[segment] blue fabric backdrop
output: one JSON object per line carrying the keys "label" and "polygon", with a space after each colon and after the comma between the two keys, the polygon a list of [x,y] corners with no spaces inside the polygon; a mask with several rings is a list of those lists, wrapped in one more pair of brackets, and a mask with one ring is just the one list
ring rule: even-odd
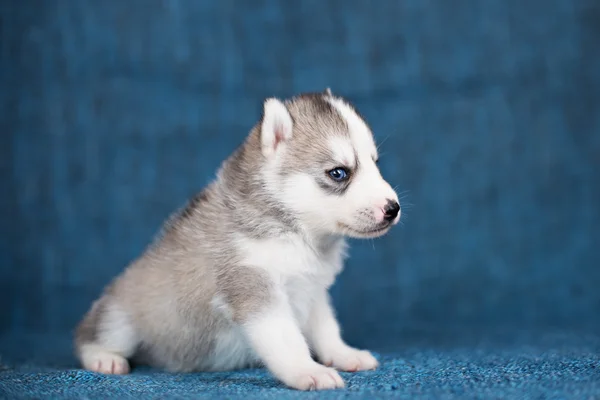
{"label": "blue fabric backdrop", "polygon": [[[346,337],[352,344],[382,349],[404,346],[408,338],[434,342],[461,339],[446,332],[475,331],[484,336],[520,329],[567,329],[596,335],[600,324],[600,5],[597,1],[542,0],[432,1],[271,1],[45,0],[2,1],[0,172],[4,190],[0,200],[0,354],[11,360],[49,354],[70,357],[70,332],[102,287],[146,246],[166,216],[211,179],[220,163],[242,140],[259,117],[263,97],[284,96],[331,87],[334,92],[350,98],[365,115],[382,145],[381,166],[384,176],[404,194],[404,224],[375,242],[353,242],[351,260],[332,292]],[[29,336],[54,339],[16,347]]]}

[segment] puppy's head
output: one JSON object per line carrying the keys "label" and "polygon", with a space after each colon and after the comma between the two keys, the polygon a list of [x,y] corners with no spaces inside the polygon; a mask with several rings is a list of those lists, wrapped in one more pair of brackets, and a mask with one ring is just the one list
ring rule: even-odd
{"label": "puppy's head", "polygon": [[378,154],[371,130],[366,123],[347,102],[327,90],[321,94],[302,95],[284,102],[273,98],[265,100],[263,117],[260,126],[260,140],[262,153],[265,159],[263,174],[267,188],[308,230],[324,234],[340,234],[357,238],[365,238],[381,236],[400,220],[400,207],[397,194],[381,175],[377,166]]}

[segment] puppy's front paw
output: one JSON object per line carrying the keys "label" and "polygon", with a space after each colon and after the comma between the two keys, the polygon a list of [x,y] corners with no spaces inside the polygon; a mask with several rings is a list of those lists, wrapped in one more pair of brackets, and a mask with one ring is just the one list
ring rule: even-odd
{"label": "puppy's front paw", "polygon": [[313,363],[306,367],[302,367],[290,373],[286,374],[282,377],[282,381],[289,387],[300,390],[321,390],[341,388],[344,387],[344,382],[338,372],[334,369],[323,366],[317,363]]}
{"label": "puppy's front paw", "polygon": [[345,347],[336,350],[323,359],[323,363],[328,366],[332,366],[339,370],[347,372],[354,372],[364,370],[372,370],[377,368],[379,364],[378,362],[369,351],[356,349],[349,347]]}

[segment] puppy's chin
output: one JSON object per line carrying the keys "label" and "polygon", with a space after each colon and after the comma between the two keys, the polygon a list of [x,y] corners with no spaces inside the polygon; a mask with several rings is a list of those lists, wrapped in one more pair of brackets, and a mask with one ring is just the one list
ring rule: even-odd
{"label": "puppy's chin", "polygon": [[348,237],[360,239],[375,238],[385,235],[391,228],[394,224],[393,223],[387,224],[381,226],[377,226],[365,229],[364,227],[353,227],[347,224],[339,222],[337,227],[340,229],[340,233]]}

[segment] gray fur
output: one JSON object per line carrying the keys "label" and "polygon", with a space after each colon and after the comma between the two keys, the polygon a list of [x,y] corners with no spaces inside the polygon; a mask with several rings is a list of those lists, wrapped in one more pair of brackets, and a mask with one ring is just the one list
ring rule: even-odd
{"label": "gray fur", "polygon": [[235,266],[223,271],[217,276],[219,290],[227,304],[232,308],[232,318],[234,322],[241,323],[245,322],[251,316],[259,312],[264,305],[268,304],[272,294],[272,284],[265,272],[257,269],[241,266]]}
{"label": "gray fur", "polygon": [[90,309],[82,321],[77,328],[75,333],[76,341],[76,346],[86,343],[96,341],[98,336],[99,321],[101,320],[104,308],[102,301],[95,301]]}
{"label": "gray fur", "polygon": [[[115,334],[105,329],[116,307],[124,312],[137,340],[128,349],[111,349],[123,356],[172,371],[214,370],[236,368],[252,365],[258,361],[250,351],[245,359],[235,360],[235,365],[220,365],[214,357],[216,339],[221,333],[231,331],[236,323],[241,323],[268,305],[272,295],[272,283],[266,273],[242,264],[235,245],[235,235],[242,234],[249,238],[269,238],[299,231],[298,223],[293,214],[268,194],[258,172],[265,159],[261,151],[259,122],[251,131],[247,139],[223,164],[215,180],[180,210],[167,220],[161,233],[142,255],[120,275],[86,315],[76,331],[75,343],[78,353],[85,344],[105,345],[107,335]],[[325,168],[333,168],[330,152],[323,139],[332,135],[348,135],[346,122],[323,97],[332,95],[328,89],[324,94],[310,94],[299,96],[285,103],[294,122],[294,134],[285,163],[288,167],[287,173],[312,166],[314,175],[324,174]],[[211,301],[221,296],[232,313],[232,320],[216,310]],[[334,192],[342,187],[320,178],[322,188]]]}

